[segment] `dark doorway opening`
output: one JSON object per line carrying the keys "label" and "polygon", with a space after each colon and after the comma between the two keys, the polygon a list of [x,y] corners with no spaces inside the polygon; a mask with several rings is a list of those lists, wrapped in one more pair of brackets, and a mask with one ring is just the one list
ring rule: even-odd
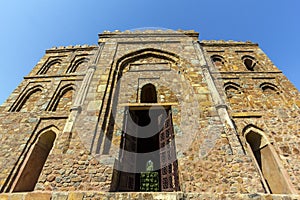
{"label": "dark doorway opening", "polygon": [[144,85],[141,90],[141,103],[157,103],[157,94],[156,89],[154,85],[149,83],[149,84]]}
{"label": "dark doorway opening", "polygon": [[[136,168],[138,173],[136,173],[136,185],[135,190],[140,191],[142,187],[141,182],[143,182],[142,172],[146,172],[147,164],[149,161],[153,163],[153,174],[159,175],[160,173],[159,145],[159,127],[158,118],[162,111],[160,110],[152,110],[150,116],[149,110],[130,110],[131,115],[135,115],[137,119],[139,119],[137,123],[138,127],[137,148],[137,153]],[[158,176],[157,180],[152,180],[153,182],[157,182],[158,185],[157,188],[161,192],[160,185],[160,176]]]}
{"label": "dark doorway opening", "polygon": [[279,194],[287,194],[291,193],[291,190],[288,185],[289,185],[286,178],[282,172],[277,159],[276,151],[273,149],[272,144],[268,143],[264,137],[260,134],[253,131],[250,131],[246,136],[246,140],[250,146],[256,161],[261,171],[266,183],[266,186],[270,193]]}
{"label": "dark doorway opening", "polygon": [[21,173],[14,187],[13,192],[24,192],[33,191],[44,165],[51,150],[53,146],[54,141],[56,137],[56,134],[52,131],[50,130],[40,135],[37,142],[33,148],[31,153],[29,156],[24,168]]}
{"label": "dark doorway opening", "polygon": [[[117,181],[116,191],[145,191],[149,192],[160,191],[179,191],[178,170],[176,156],[175,141],[170,107],[163,109],[161,107],[157,107],[157,109],[150,109],[146,107],[136,107],[134,108],[127,108],[124,120],[124,127],[121,142],[121,149],[119,158],[120,164],[120,168],[115,175],[119,177],[113,180]],[[149,168],[149,162],[151,167]]]}

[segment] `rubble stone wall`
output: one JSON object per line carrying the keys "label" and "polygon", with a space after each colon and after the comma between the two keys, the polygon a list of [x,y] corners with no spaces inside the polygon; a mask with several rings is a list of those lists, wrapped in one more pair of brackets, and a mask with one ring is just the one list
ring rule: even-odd
{"label": "rubble stone wall", "polygon": [[[55,127],[57,136],[37,183],[33,193],[1,194],[1,198],[6,199],[15,195],[26,199],[41,195],[46,199],[55,199],[130,198],[159,199],[161,195],[171,199],[224,198],[245,199],[262,198],[269,199],[265,191],[261,176],[254,161],[245,137],[245,130],[249,127],[254,127],[263,132],[275,150],[295,190],[299,193],[300,187],[299,126],[299,92],[256,44],[249,42],[221,41],[198,41],[198,34],[191,31],[182,32],[162,31],[140,31],[135,32],[124,32],[104,33],[99,35],[99,45],[58,47],[47,50],[46,54],[0,107],[0,184],[1,192],[11,192],[13,185],[21,171],[40,133],[48,128]],[[181,193],[168,194],[158,193],[107,193],[113,190],[113,176],[114,168],[118,163],[124,118],[125,106],[141,106],[141,89],[146,84],[154,84],[157,94],[157,106],[171,106],[175,135],[176,153]],[[234,122],[236,135],[232,135],[232,127],[223,123],[217,111],[219,106],[213,98],[213,87],[204,75],[201,58],[204,58],[219,95],[227,107],[230,119]],[[238,154],[235,148],[243,149]],[[199,44],[203,51],[196,48]]]}

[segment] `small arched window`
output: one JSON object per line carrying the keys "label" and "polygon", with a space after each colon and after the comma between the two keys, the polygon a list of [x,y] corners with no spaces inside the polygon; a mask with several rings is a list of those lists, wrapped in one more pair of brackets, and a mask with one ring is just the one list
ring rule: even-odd
{"label": "small arched window", "polygon": [[241,94],[240,85],[239,85],[236,83],[230,82],[228,82],[224,84],[224,88],[226,95],[228,98],[232,98],[234,96]]}
{"label": "small arched window", "polygon": [[254,57],[250,56],[245,56],[241,58],[243,59],[242,60],[246,68],[251,71],[254,71],[254,67],[255,67],[257,63]]}
{"label": "small arched window", "polygon": [[141,90],[141,103],[157,103],[157,94],[156,89],[154,85],[149,83],[149,84],[144,85]]}
{"label": "small arched window", "polygon": [[225,61],[223,57],[218,55],[214,55],[210,57],[212,58],[211,59],[213,63],[214,63],[216,67],[220,68],[224,66]]}
{"label": "small arched window", "polygon": [[51,149],[52,149],[54,141],[56,137],[56,133],[51,129],[49,129],[42,132],[37,141],[31,150],[30,154],[26,160],[26,162],[23,169],[18,177],[17,181],[14,187],[13,188],[13,192],[22,192],[33,191],[45,163],[49,154]]}
{"label": "small arched window", "polygon": [[279,94],[279,92],[277,86],[271,83],[262,83],[260,86],[261,89],[265,95],[278,94]]}

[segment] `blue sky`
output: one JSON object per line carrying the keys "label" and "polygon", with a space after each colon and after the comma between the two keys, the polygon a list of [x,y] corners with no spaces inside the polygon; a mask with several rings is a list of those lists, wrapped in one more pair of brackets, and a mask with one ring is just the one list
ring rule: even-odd
{"label": "blue sky", "polygon": [[299,60],[300,56],[300,0],[294,0],[177,0],[153,0],[149,1],[139,0],[87,0],[83,1],[67,0],[8,0],[0,2],[0,42],[1,46],[0,51],[0,90],[0,104],[4,101],[41,58],[47,49],[53,46],[63,46],[81,44],[97,44],[97,34],[106,30],[125,30],[144,27],[161,27],[175,30],[180,29],[188,30],[193,29],[200,33],[200,40],[221,39],[227,40],[250,41],[258,43],[275,64],[292,82],[299,90],[300,80],[298,76],[300,72]]}

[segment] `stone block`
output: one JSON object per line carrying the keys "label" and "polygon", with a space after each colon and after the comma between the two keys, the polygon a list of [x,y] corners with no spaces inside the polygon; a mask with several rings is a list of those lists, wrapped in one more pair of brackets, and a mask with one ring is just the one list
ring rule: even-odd
{"label": "stone block", "polygon": [[35,192],[31,192],[27,193],[24,200],[51,200],[51,193]]}
{"label": "stone block", "polygon": [[50,200],[68,200],[68,193],[66,192],[57,192],[52,194],[52,199]]}
{"label": "stone block", "polygon": [[83,200],[84,196],[84,193],[82,192],[70,192],[68,196],[68,200]]}
{"label": "stone block", "polygon": [[[291,195],[264,195],[260,176],[248,151],[244,129],[251,124],[270,141],[283,164],[295,189],[299,192],[300,163],[299,158],[300,147],[299,130],[299,121],[300,108],[299,93],[288,80],[271,62],[256,44],[245,42],[223,41],[206,41],[196,42],[198,34],[191,32],[181,32],[177,34],[171,31],[140,30],[136,32],[105,32],[99,39],[107,41],[100,53],[96,51],[97,45],[60,47],[47,50],[46,54],[0,108],[0,163],[4,163],[0,171],[0,185],[14,182],[13,178],[17,176],[17,169],[23,169],[23,165],[41,132],[49,127],[54,127],[58,129],[54,143],[34,190],[38,192],[0,194],[0,199],[49,199],[52,190],[52,199],[60,200],[75,199],[169,199],[235,199],[255,199],[257,193],[261,199],[276,198],[288,199]],[[141,104],[141,88],[148,83],[154,84],[158,104],[171,107],[176,150],[179,168],[178,170],[181,189],[192,193],[136,192],[110,192],[113,178],[115,189],[120,179],[112,170],[116,163],[115,158],[119,158],[126,163],[126,153],[120,149],[134,147],[134,141],[130,146],[124,138],[122,130],[131,127],[125,126],[124,107],[129,105],[145,109],[146,104]],[[86,72],[88,65],[81,65],[75,73],[65,73],[78,59],[84,57],[93,62],[96,56],[99,59],[92,77],[92,67]],[[256,65],[252,70],[248,70],[243,59],[244,56],[255,57]],[[161,139],[155,137],[141,145],[137,144],[138,148],[145,147],[150,148],[152,141],[156,147],[162,144]],[[76,87],[77,94],[65,92],[61,88],[68,85]],[[39,85],[42,91],[30,91],[27,96],[22,96],[29,89]],[[211,63],[210,58],[217,54],[222,62]],[[61,63],[50,66],[47,65],[54,59],[59,59]],[[74,106],[74,99],[82,99],[83,104]],[[145,124],[147,116],[145,115],[136,121]],[[49,67],[45,73],[38,74],[43,66]],[[269,83],[271,88],[261,88],[264,83]],[[45,110],[52,106],[58,108],[51,111]],[[164,122],[160,119],[154,119],[156,124]],[[11,106],[17,106],[14,112],[10,112]],[[230,83],[232,87],[224,88],[224,84]]]}
{"label": "stone block", "polygon": [[0,200],[9,200],[9,194],[2,193],[1,195],[0,193]]}

